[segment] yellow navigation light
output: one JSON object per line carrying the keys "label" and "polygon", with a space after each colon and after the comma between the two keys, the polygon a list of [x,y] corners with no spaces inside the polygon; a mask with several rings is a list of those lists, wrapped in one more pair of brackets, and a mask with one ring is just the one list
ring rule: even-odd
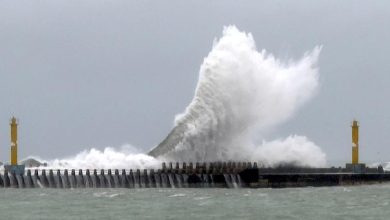
{"label": "yellow navigation light", "polygon": [[10,125],[11,127],[11,165],[16,165],[18,164],[17,155],[18,146],[17,135],[17,125],[18,127],[17,121],[15,117],[12,117]]}
{"label": "yellow navigation light", "polygon": [[352,127],[352,164],[358,164],[359,162],[359,126],[357,121],[355,120],[354,120],[351,127]]}

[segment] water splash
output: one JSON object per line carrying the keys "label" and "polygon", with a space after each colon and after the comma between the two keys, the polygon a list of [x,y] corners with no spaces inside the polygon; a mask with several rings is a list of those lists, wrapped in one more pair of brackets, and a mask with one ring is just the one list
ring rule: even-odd
{"label": "water splash", "polygon": [[[310,99],[316,92],[319,77],[317,63],[321,47],[315,47],[311,52],[306,52],[300,60],[296,61],[282,62],[264,50],[260,52],[256,49],[255,41],[250,33],[241,32],[234,26],[229,26],[224,28],[222,37],[214,43],[212,50],[204,60],[199,73],[199,79],[194,98],[184,113],[177,116],[175,122],[175,126],[166,139],[149,153],[149,155],[162,158],[183,161],[209,161],[232,160],[260,160],[267,159],[266,163],[272,165],[283,160],[290,161],[302,161],[302,165],[317,166],[325,165],[325,155],[314,143],[310,142],[304,137],[292,136],[283,141],[265,142],[259,147],[254,142],[254,136],[263,136],[264,132],[270,130],[293,116],[297,109]],[[279,149],[289,152],[282,157],[272,157]],[[315,162],[305,163],[308,159],[314,157],[319,159]]]}
{"label": "water splash", "polygon": [[261,161],[262,164],[268,167],[272,167],[282,165],[292,165],[299,166],[318,167],[325,166],[326,162],[326,156],[321,150],[321,149],[312,142],[303,136],[292,135],[283,140],[281,139],[275,140],[268,142],[263,141],[263,144],[253,149],[252,160],[256,160]]}
{"label": "water splash", "polygon": [[222,37],[214,42],[213,48],[200,67],[198,83],[193,100],[182,114],[176,116],[174,128],[167,137],[147,155],[139,152],[118,150],[108,147],[102,151],[95,149],[86,150],[73,157],[47,161],[48,165],[53,168],[101,169],[142,168],[160,167],[161,161],[225,161],[229,160],[258,161],[268,166],[275,166],[286,163],[304,166],[324,166],[326,161],[325,155],[320,148],[303,136],[290,136],[284,140],[264,141],[260,144],[256,144],[254,140],[264,139],[265,133],[292,117],[296,111],[300,107],[315,95],[318,85],[318,73],[317,62],[321,47],[315,47],[312,51],[306,52],[300,60],[283,62],[264,50],[258,51],[254,40],[251,34],[239,31],[235,26],[229,26],[224,28]]}
{"label": "water splash", "polygon": [[119,150],[111,147],[107,147],[102,151],[94,148],[87,150],[82,151],[75,156],[67,158],[50,160],[46,161],[49,167],[55,169],[55,168],[82,169],[126,169],[130,168],[134,169],[147,168],[156,168],[161,166],[161,162],[154,158],[145,154],[139,152],[129,145],[125,145]]}

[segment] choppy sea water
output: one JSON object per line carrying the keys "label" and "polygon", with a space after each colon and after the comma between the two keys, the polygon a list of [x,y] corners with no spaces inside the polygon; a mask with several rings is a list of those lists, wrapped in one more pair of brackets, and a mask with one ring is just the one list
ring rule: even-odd
{"label": "choppy sea water", "polygon": [[378,185],[341,187],[301,188],[273,189],[143,189],[0,189],[0,219],[110,219],[352,219],[390,219],[390,185]]}

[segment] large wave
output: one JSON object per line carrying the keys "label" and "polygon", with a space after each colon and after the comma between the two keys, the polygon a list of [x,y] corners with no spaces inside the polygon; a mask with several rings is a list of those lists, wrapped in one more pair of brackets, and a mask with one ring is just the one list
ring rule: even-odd
{"label": "large wave", "polygon": [[[199,74],[199,79],[194,98],[184,113],[177,116],[175,122],[175,126],[166,139],[149,153],[149,155],[170,160],[189,161],[253,160],[274,165],[276,161],[311,166],[325,166],[325,155],[321,149],[304,137],[292,136],[283,141],[264,142],[257,147],[253,140],[263,136],[264,132],[272,129],[277,125],[287,120],[306,102],[316,93],[319,78],[317,62],[321,47],[315,47],[312,51],[305,53],[303,57],[297,61],[282,62],[264,50],[258,51],[254,40],[251,34],[239,31],[235,26],[229,26],[224,28],[222,37],[214,43],[213,47],[201,66]],[[315,162],[310,158],[317,158]]]}
{"label": "large wave", "polygon": [[[138,152],[117,151],[112,148],[106,148],[103,152],[95,149],[83,151],[74,157],[47,161],[50,167],[95,168],[145,168],[158,166],[161,161],[256,161],[268,166],[277,166],[283,164],[292,164],[302,166],[320,167],[325,165],[326,159],[325,155],[320,148],[304,136],[292,135],[284,139],[265,141],[265,134],[293,116],[297,109],[313,97],[317,90],[319,76],[317,62],[321,47],[316,47],[311,51],[305,53],[301,59],[283,62],[264,50],[258,51],[254,40],[251,34],[239,31],[235,26],[228,26],[224,28],[222,37],[214,42],[212,50],[204,60],[199,72],[199,79],[193,100],[186,109],[184,113],[177,116],[175,120],[175,126],[167,137],[156,147],[146,155]],[[261,143],[255,142],[262,139]]]}

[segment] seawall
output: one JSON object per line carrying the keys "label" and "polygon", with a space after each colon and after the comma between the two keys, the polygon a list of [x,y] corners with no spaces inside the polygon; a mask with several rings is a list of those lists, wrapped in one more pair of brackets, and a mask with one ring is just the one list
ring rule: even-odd
{"label": "seawall", "polygon": [[168,163],[170,164],[163,163],[161,169],[124,169],[92,170],[88,169],[84,170],[68,169],[61,170],[43,169],[27,169],[24,175],[7,172],[0,174],[0,187],[9,188],[120,188],[192,188],[196,187],[203,188],[236,188],[241,187],[262,188],[271,187],[275,188],[284,187],[329,186],[382,183],[390,181],[390,174],[380,169],[374,168],[367,168],[360,173],[355,173],[348,169],[344,168],[304,168],[290,167],[266,168],[258,167],[257,163],[243,162],[217,162],[215,163]]}

